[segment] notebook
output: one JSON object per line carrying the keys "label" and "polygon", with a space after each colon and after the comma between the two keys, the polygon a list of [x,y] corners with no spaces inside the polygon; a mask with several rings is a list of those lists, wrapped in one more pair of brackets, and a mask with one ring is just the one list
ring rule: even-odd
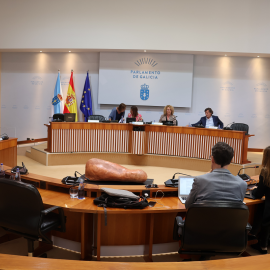
{"label": "notebook", "polygon": [[184,177],[180,176],[179,178],[178,187],[178,196],[180,200],[183,204],[185,203],[188,196],[192,188],[193,180],[194,182],[194,177]]}

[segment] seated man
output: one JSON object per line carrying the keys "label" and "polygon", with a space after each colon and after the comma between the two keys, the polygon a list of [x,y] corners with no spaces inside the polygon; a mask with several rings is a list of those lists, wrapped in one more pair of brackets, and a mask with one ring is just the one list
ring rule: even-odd
{"label": "seated man", "polygon": [[233,148],[227,144],[223,142],[219,142],[212,148],[211,165],[211,172],[200,176],[195,177],[189,196],[188,196],[185,204],[186,208],[189,208],[191,204],[197,201],[212,200],[222,200],[235,201],[242,202],[244,198],[247,187],[246,182],[242,180],[239,176],[232,175],[228,169],[228,165],[230,164],[234,154]]}
{"label": "seated man", "polygon": [[210,108],[206,108],[205,111],[205,115],[207,116],[201,117],[201,119],[196,123],[191,125],[193,126],[193,127],[198,125],[202,125],[206,128],[213,127],[218,127],[222,129],[223,129],[223,123],[219,118],[218,116],[214,116],[213,114],[213,110]]}

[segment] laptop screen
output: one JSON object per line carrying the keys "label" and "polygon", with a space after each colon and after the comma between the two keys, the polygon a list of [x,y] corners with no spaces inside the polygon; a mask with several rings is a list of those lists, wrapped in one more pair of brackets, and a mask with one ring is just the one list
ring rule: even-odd
{"label": "laptop screen", "polygon": [[194,179],[193,177],[189,177],[183,178],[184,177],[179,177],[178,191],[178,195],[189,195],[190,192],[192,188],[192,186]]}

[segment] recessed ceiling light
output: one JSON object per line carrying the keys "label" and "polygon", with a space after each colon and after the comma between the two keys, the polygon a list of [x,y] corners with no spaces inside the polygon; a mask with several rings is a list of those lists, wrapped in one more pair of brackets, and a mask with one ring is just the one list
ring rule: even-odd
{"label": "recessed ceiling light", "polygon": [[146,50],[143,51],[146,52]]}
{"label": "recessed ceiling light", "polygon": [[40,52],[42,52],[41,50]]}
{"label": "recessed ceiling light", "polygon": [[256,56],[259,57],[261,56]]}
{"label": "recessed ceiling light", "polygon": [[71,52],[70,50],[69,52]]}
{"label": "recessed ceiling light", "polygon": [[225,53],[225,58],[227,56]]}

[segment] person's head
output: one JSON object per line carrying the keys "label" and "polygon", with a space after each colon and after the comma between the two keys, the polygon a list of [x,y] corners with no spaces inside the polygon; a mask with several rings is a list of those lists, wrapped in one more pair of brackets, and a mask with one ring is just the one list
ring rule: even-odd
{"label": "person's head", "polygon": [[164,114],[165,115],[173,115],[174,113],[174,107],[170,105],[168,105],[164,107],[164,112],[163,110]]}
{"label": "person's head", "polygon": [[269,146],[265,148],[263,153],[262,166],[261,174],[263,177],[264,182],[269,188],[270,186],[270,146]]}
{"label": "person's head", "polygon": [[213,114],[213,110],[210,108],[206,108],[204,111],[207,118],[210,118],[212,115]]}
{"label": "person's head", "polygon": [[219,142],[213,146],[212,151],[212,169],[214,169],[213,166],[216,168],[222,168],[228,166],[233,158],[234,154],[234,152],[233,148],[226,143],[224,142]]}
{"label": "person's head", "polygon": [[126,105],[123,103],[121,103],[117,108],[120,113],[124,112],[126,108]]}
{"label": "person's head", "polygon": [[131,106],[130,112],[133,117],[137,117],[138,113],[138,109],[137,106]]}

